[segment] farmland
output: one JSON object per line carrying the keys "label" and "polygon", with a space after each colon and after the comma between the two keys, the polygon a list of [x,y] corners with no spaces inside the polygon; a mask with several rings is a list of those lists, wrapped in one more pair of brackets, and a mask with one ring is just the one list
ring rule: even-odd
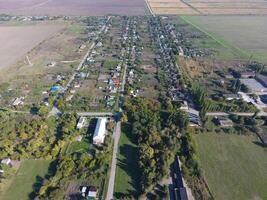
{"label": "farmland", "polygon": [[39,43],[46,39],[46,38],[50,37],[64,27],[62,25],[50,24],[39,24],[35,25],[23,26],[18,26],[0,25],[0,43],[3,44],[0,51],[0,69],[6,67],[7,67],[15,62],[29,51]]}
{"label": "farmland", "polygon": [[20,14],[25,15],[47,15],[45,14],[54,15],[81,15],[100,16],[109,14],[140,15],[144,15],[145,2],[142,0],[134,0],[136,1],[128,0],[111,0],[113,1],[105,0],[100,0],[96,1],[92,0],[78,0],[80,1],[72,0],[28,0],[24,1],[20,0],[9,0],[11,1],[0,0],[0,13]]}
{"label": "farmland", "polygon": [[158,15],[197,15],[202,14],[209,15],[231,15],[236,14],[236,15],[267,14],[267,4],[264,0],[254,1],[244,0],[240,1],[216,0],[211,2],[204,0],[200,1],[194,0],[147,0],[153,12]]}
{"label": "farmland", "polygon": [[[196,16],[191,17],[183,17],[186,21],[209,35],[215,40],[230,51],[235,54],[239,54],[241,58],[242,57],[247,59],[252,57],[252,59],[257,60],[261,62],[267,62],[266,56],[267,50],[267,28],[266,24],[267,16]],[[220,26],[217,25],[220,24]]]}
{"label": "farmland", "polygon": [[244,136],[229,134],[224,134],[207,133],[203,134],[197,135],[195,137],[197,144],[197,149],[201,168],[203,169],[204,175],[212,193],[216,199],[265,199],[267,196],[266,189],[267,179],[266,172],[267,159],[266,152],[263,147],[257,145],[257,138],[253,136]]}

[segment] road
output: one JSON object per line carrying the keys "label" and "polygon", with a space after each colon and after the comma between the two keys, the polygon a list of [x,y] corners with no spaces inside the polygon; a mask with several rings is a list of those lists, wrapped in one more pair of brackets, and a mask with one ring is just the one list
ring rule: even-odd
{"label": "road", "polygon": [[152,16],[155,17],[155,15],[148,1],[149,0],[145,0],[148,8]]}
{"label": "road", "polygon": [[88,117],[92,116],[97,117],[112,116],[115,114],[111,112],[78,112],[77,115],[81,117]]}
{"label": "road", "polygon": [[116,171],[117,160],[118,148],[121,132],[121,122],[118,122],[116,125],[116,126],[113,133],[113,137],[114,145],[113,149],[112,162],[110,171],[110,175],[109,179],[108,188],[106,199],[106,200],[110,200],[113,199],[114,187],[115,183]]}
{"label": "road", "polygon": [[121,92],[123,93],[125,89],[125,85],[126,81],[127,71],[128,65],[126,64],[123,65],[125,66],[124,69],[123,80],[122,81]]}

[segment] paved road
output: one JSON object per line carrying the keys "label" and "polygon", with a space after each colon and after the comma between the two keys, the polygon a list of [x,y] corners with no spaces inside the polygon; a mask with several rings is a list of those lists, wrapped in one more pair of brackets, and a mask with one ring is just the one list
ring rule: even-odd
{"label": "paved road", "polygon": [[117,160],[118,148],[119,141],[121,133],[121,122],[118,122],[114,130],[113,135],[114,144],[113,151],[112,161],[109,180],[108,186],[108,190],[107,193],[106,200],[110,200],[113,199],[114,187],[115,183],[116,171]]}
{"label": "paved road", "polygon": [[155,14],[152,9],[148,1],[149,0],[145,0],[148,8],[152,16],[155,17]]}
{"label": "paved road", "polygon": [[83,117],[96,116],[94,117],[98,116],[101,117],[101,116],[105,117],[103,116],[112,116],[115,114],[111,112],[78,112],[77,115]]}

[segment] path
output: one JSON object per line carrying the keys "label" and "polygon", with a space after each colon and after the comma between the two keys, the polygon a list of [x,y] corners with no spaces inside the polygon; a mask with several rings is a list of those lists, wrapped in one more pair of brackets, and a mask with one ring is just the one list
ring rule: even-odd
{"label": "path", "polygon": [[115,182],[116,168],[117,162],[118,150],[118,146],[120,138],[121,132],[121,122],[118,122],[116,125],[116,126],[113,133],[114,146],[113,149],[112,161],[109,180],[108,186],[108,190],[107,193],[106,200],[112,200],[113,198],[114,188]]}

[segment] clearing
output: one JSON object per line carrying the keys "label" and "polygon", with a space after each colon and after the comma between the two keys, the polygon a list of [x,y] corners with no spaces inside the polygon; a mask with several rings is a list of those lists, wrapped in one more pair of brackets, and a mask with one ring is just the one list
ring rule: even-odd
{"label": "clearing", "polygon": [[215,199],[221,200],[228,199],[236,200],[243,199],[266,199],[267,195],[266,184],[267,186],[267,154],[266,149],[257,144],[257,138],[254,136],[244,136],[229,134],[224,134],[207,133],[201,134],[195,136],[197,144],[197,150],[200,161],[200,166],[204,173],[205,178]]}
{"label": "clearing", "polygon": [[31,194],[33,191],[33,187],[36,187],[48,173],[49,165],[50,165],[50,161],[42,160],[25,160],[21,165],[19,169],[13,178],[12,177],[13,180],[11,184],[5,193],[1,197],[2,200],[12,200],[16,199],[25,200],[29,199]]}

